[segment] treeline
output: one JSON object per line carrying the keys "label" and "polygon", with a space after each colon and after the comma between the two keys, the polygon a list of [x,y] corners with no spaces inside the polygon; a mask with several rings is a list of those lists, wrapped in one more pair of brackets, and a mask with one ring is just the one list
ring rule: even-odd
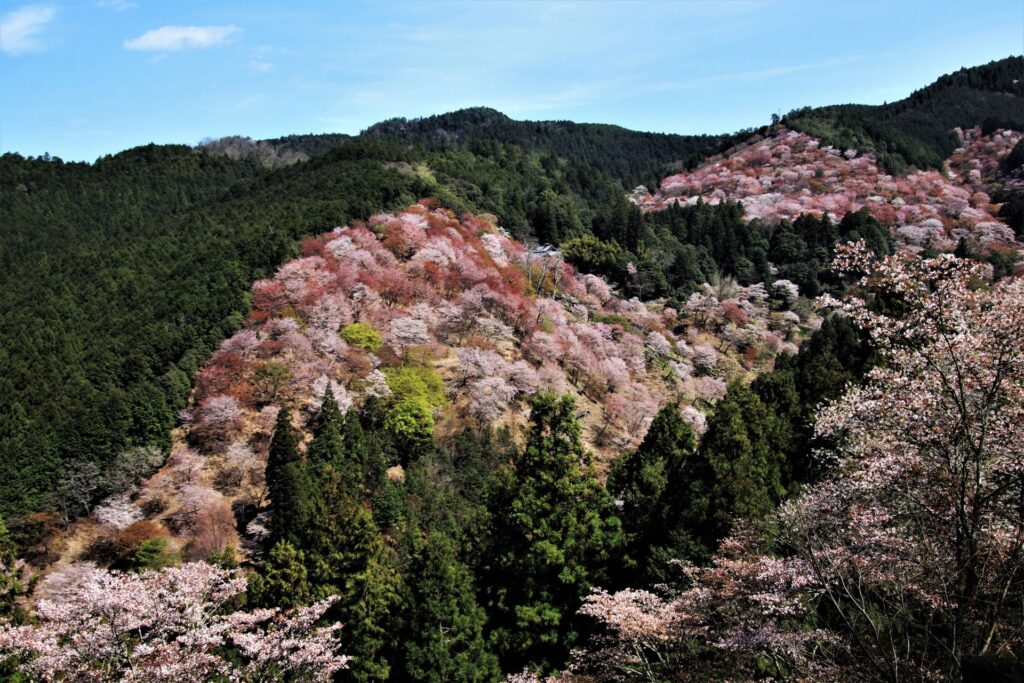
{"label": "treeline", "polygon": [[542,393],[533,400],[524,444],[518,446],[507,431],[475,423],[453,437],[436,440],[429,426],[420,430],[414,449],[389,417],[404,398],[372,399],[343,415],[328,389],[318,415],[310,422],[308,447],[286,406],[279,412],[265,467],[272,514],[264,547],[265,560],[255,568],[249,598],[258,606],[300,606],[334,595],[339,598],[326,618],[345,624],[342,637],[354,660],[345,680],[491,681],[524,668],[552,671],[565,667],[571,647],[584,641],[594,625],[577,611],[592,587],[612,589],[681,581],[672,559],[705,562],[738,518],[761,518],[819,473],[811,452],[814,408],[862,378],[873,359],[858,330],[846,319],[829,318],[797,355],[751,385],[734,384],[715,409],[701,444],[675,404],[663,407],[637,451],[623,453],[602,486],[582,442],[573,399]]}
{"label": "treeline", "polygon": [[363,132],[364,136],[383,137],[432,148],[459,146],[476,153],[485,152],[489,144],[496,142],[533,150],[586,165],[601,171],[614,179],[626,190],[642,183],[655,188],[665,174],[665,166],[679,162],[688,167],[693,168],[708,156],[721,152],[750,135],[753,131],[716,135],[685,135],[639,132],[604,124],[581,124],[568,121],[516,121],[493,109],[478,107],[417,119],[396,118],[376,124]]}
{"label": "treeline", "polygon": [[912,169],[940,168],[942,163],[961,143],[951,132],[954,128],[981,126],[989,132],[998,128],[1024,129],[1024,81],[1024,57],[1016,56],[942,76],[934,83],[899,101],[876,106],[850,104],[794,110],[782,118],[782,123],[791,128],[822,139],[827,143],[842,149],[851,148],[876,154],[881,164],[891,173],[902,174]]}

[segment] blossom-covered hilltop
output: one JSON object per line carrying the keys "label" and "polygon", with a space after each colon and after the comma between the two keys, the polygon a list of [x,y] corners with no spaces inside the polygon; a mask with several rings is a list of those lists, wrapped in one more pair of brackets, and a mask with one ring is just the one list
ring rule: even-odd
{"label": "blossom-covered hilltop", "polygon": [[663,179],[659,193],[635,192],[631,199],[647,210],[660,210],[672,203],[695,204],[700,198],[713,205],[727,200],[742,204],[747,218],[775,222],[807,214],[837,218],[865,207],[878,220],[893,227],[911,248],[931,247],[941,250],[953,250],[961,238],[968,236],[984,247],[1014,243],[1014,233],[999,217],[987,190],[997,173],[999,160],[1011,151],[1023,134],[1005,129],[984,137],[979,129],[956,131],[964,143],[947,162],[945,170],[916,172],[904,178],[885,174],[872,155],[860,155],[856,149],[834,149],[805,134],[781,128],[773,136],[740,146],[727,155],[713,160],[690,173],[680,173]]}
{"label": "blossom-covered hilltop", "polygon": [[682,311],[617,296],[601,277],[580,274],[556,253],[541,255],[505,235],[491,216],[456,215],[424,201],[395,215],[385,214],[302,241],[301,256],[252,286],[253,307],[246,326],[224,342],[199,375],[190,408],[181,416],[186,426],[177,432],[169,461],[131,500],[119,496],[97,508],[88,524],[99,534],[115,534],[143,517],[177,534],[176,546],[188,547],[187,556],[202,560],[230,545],[238,547],[230,504],[261,504],[266,455],[279,407],[287,404],[307,427],[318,412],[328,385],[343,414],[375,396],[396,430],[422,430],[442,439],[469,425],[526,425],[527,398],[543,390],[574,395],[586,442],[601,467],[639,443],[660,406],[678,400],[683,416],[701,433],[707,408],[726,393],[727,382],[771,365],[777,353],[794,353],[802,334],[819,322],[808,309],[771,311],[763,284],[741,287],[727,280],[692,296]]}

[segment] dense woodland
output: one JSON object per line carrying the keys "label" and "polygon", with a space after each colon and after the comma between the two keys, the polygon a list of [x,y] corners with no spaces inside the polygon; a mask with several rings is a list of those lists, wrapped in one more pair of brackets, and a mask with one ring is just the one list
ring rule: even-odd
{"label": "dense woodland", "polygon": [[[1011,680],[1020,673],[1024,636],[1020,437],[1024,295],[1014,265],[962,243],[955,260],[927,247],[910,260],[896,233],[865,210],[765,223],[728,201],[643,211],[625,198],[630,187],[722,152],[752,135],[674,136],[567,122],[516,122],[490,109],[472,109],[425,119],[384,121],[359,136],[296,136],[257,142],[243,138],[131,149],[89,164],[5,154],[0,170],[0,622],[0,673],[12,680],[156,680],[537,681],[791,680]],[[791,112],[783,123],[834,144],[873,151],[892,171],[938,167],[954,150],[953,127],[1024,128],[1017,57],[949,75],[899,102],[878,107],[849,105]],[[326,268],[381,311],[393,311],[437,290],[452,299],[444,327],[494,379],[457,386],[476,403],[454,430],[433,418],[451,400],[431,359],[440,341],[420,320],[332,313],[324,344],[382,384],[321,382],[312,407],[287,392],[298,353],[314,322],[278,269],[287,262],[303,288]],[[584,430],[588,415],[572,397],[629,397],[623,378],[692,372],[722,389],[695,408],[670,399],[655,405],[643,438],[616,443],[611,461],[597,463]],[[569,324],[541,299],[555,301],[619,345],[637,339],[639,370],[582,360],[563,391],[539,390],[538,372],[503,360],[480,328],[497,322],[502,343],[556,338]],[[40,569],[61,555],[50,542],[102,508],[118,533],[92,539],[79,558],[42,581],[18,557]],[[755,299],[765,320],[786,321],[800,349],[764,355],[743,334]],[[568,266],[550,273],[520,245],[495,249],[498,236],[558,245]],[[480,288],[437,245],[458,231],[477,251]],[[206,500],[197,481],[216,458],[219,491],[258,481],[259,497]],[[1000,190],[1006,224],[1020,231],[1020,190],[1009,180]],[[156,471],[174,486],[176,499],[133,497]],[[680,339],[635,334],[632,316],[655,318]],[[422,226],[413,229],[390,213],[421,200]],[[1020,143],[1001,163],[1002,178],[1019,176]],[[706,342],[700,316],[716,317],[717,349]],[[358,252],[378,275],[344,271]],[[173,545],[167,529],[192,535],[184,549]],[[522,305],[498,314],[499,294]],[[522,399],[521,419],[507,419],[507,407]],[[587,305],[579,281],[601,290]],[[612,315],[603,303],[632,298]]]}
{"label": "dense woodland", "polygon": [[515,121],[495,110],[486,108],[471,108],[452,113],[412,120],[396,119],[385,121],[370,127],[363,135],[393,139],[432,148],[455,146],[465,147],[476,153],[485,152],[495,142],[512,145],[579,162],[606,173],[627,189],[642,183],[656,184],[662,175],[661,171],[670,164],[681,164],[692,167],[708,156],[722,151],[754,131],[742,131],[732,134],[691,136],[630,131],[617,126],[598,124],[580,124],[569,121]]}
{"label": "dense woodland", "polygon": [[785,124],[839,147],[873,151],[890,172],[905,173],[908,168],[938,168],[959,144],[950,132],[955,128],[979,125],[989,131],[998,128],[1020,129],[1024,124],[1024,116],[1019,99],[1024,92],[1024,57],[1013,57],[972,68],[966,68],[940,78],[934,83],[913,93],[903,100],[878,106],[846,105],[799,109],[791,112],[782,119]]}

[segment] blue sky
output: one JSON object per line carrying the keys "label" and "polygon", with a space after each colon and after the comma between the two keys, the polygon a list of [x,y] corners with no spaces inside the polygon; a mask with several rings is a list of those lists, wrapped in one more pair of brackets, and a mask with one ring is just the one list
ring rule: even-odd
{"label": "blue sky", "polygon": [[196,144],[201,138],[237,134],[258,138],[309,132],[357,132],[377,121],[396,116],[422,116],[477,105],[491,106],[517,118],[608,122],[640,130],[685,133],[723,132],[766,123],[771,115],[801,106],[851,102],[876,103],[898,99],[949,71],[1024,52],[1024,2],[801,1],[753,2],[364,2],[191,2],[184,0],[78,0],[74,2],[23,2],[0,0],[0,150],[36,155],[47,151],[68,160],[88,160],[147,142]]}

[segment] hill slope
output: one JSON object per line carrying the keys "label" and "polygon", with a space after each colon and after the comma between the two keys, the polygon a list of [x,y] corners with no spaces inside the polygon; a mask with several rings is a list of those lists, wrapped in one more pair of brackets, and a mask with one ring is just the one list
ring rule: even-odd
{"label": "hill slope", "polygon": [[914,167],[921,169],[936,169],[960,144],[950,131],[982,126],[986,134],[997,128],[1024,129],[1024,57],[1016,56],[942,76],[934,83],[896,102],[873,106],[850,104],[798,110],[789,113],[782,120],[787,126],[821,139],[826,143],[842,149],[852,148],[875,154],[883,167],[890,172],[902,174]]}
{"label": "hill slope", "polygon": [[493,109],[479,107],[418,119],[393,119],[376,124],[363,132],[364,136],[381,137],[428,146],[462,145],[476,152],[487,152],[489,142],[495,141],[545,153],[586,164],[615,178],[625,187],[645,182],[663,167],[674,162],[695,163],[731,144],[743,134],[701,135],[685,135],[639,132],[608,124],[582,124],[569,121],[516,121]]}
{"label": "hill slope", "polygon": [[[191,149],[183,146],[147,146],[108,157],[92,165],[6,155],[0,158],[0,224],[4,225],[0,305],[0,514],[63,506],[80,491],[53,498],[57,481],[86,477],[89,501],[108,489],[102,473],[126,449],[147,445],[166,446],[168,430],[186,398],[196,370],[222,339],[237,328],[249,306],[248,283],[267,275],[296,252],[298,237],[383,210],[393,210],[424,196],[435,196],[451,209],[491,212],[513,235],[560,243],[592,233],[625,248],[598,253],[609,275],[636,294],[685,296],[720,272],[752,282],[768,277],[769,232],[745,228],[742,214],[729,209],[644,221],[624,206],[623,187],[638,179],[647,181],[668,163],[693,162],[737,140],[732,136],[678,136],[631,132],[617,127],[566,122],[515,122],[492,110],[474,109],[415,121],[394,120],[374,126],[362,136],[294,136],[252,145],[238,140]],[[820,135],[853,133],[870,149],[890,139],[876,119],[917,136],[928,149],[946,149],[931,133],[994,115],[1020,112],[1019,57],[948,76],[904,101],[881,108],[846,108],[798,113],[788,119],[794,129],[821,124]],[[980,211],[973,225],[987,224],[993,205],[957,191],[948,199],[969,201],[968,211]],[[946,192],[944,182],[935,178],[935,192]],[[958,228],[942,223],[946,238]]]}
{"label": "hill slope", "polygon": [[[102,546],[101,540],[145,516],[171,530],[174,545],[192,559],[204,559],[229,547],[258,548],[261,537],[224,533],[212,547],[193,520],[217,515],[226,503],[245,514],[240,530],[265,508],[263,474],[276,414],[282,405],[297,414],[299,426],[310,431],[328,386],[343,413],[382,410],[382,436],[374,442],[383,467],[408,466],[417,459],[419,438],[449,443],[468,427],[475,433],[503,425],[519,441],[529,398],[544,390],[575,397],[586,442],[603,471],[621,452],[637,447],[659,407],[674,401],[698,434],[703,431],[706,410],[726,393],[727,383],[769,368],[778,354],[794,354],[803,335],[821,321],[810,312],[772,311],[763,286],[705,291],[681,311],[616,296],[601,278],[579,274],[557,256],[537,256],[496,226],[491,215],[455,215],[426,201],[394,214],[384,213],[302,241],[302,255],[252,287],[253,309],[244,328],[225,340],[200,372],[181,429],[175,431],[169,462],[132,497],[114,495],[77,526],[63,559],[76,560]],[[407,418],[419,425],[410,433]]]}
{"label": "hill slope", "polygon": [[820,145],[819,141],[804,134],[780,128],[773,136],[740,148],[693,171],[664,178],[659,195],[634,194],[635,201],[649,209],[663,209],[670,203],[694,204],[701,200],[714,204],[725,201],[740,202],[748,219],[761,219],[771,223],[795,219],[802,214],[821,216],[826,213],[836,218],[865,208],[874,218],[891,227],[910,245],[952,251],[962,237],[984,246],[1015,243],[1013,231],[998,217],[999,207],[987,193],[999,178],[1000,163],[1023,137],[1019,132],[999,130],[984,136],[979,129],[955,132],[961,145],[945,164],[945,173],[933,171],[916,172],[902,178],[883,173],[872,155]]}

